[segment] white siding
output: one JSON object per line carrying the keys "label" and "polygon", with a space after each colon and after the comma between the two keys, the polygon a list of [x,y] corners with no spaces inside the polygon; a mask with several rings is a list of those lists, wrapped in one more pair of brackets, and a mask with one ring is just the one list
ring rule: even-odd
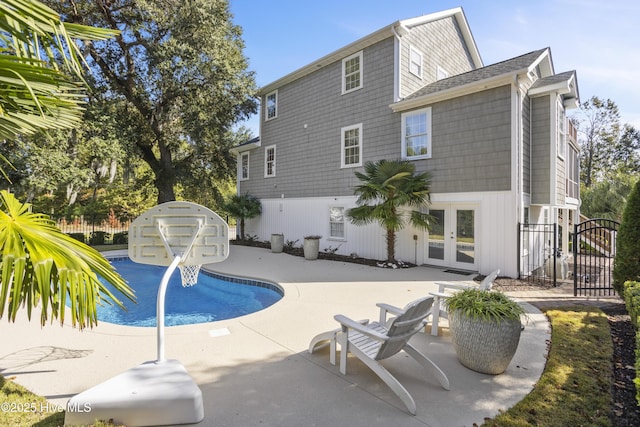
{"label": "white siding", "polygon": [[[357,256],[382,260],[386,258],[385,232],[376,224],[357,226],[345,219],[345,239],[329,239],[329,206],[341,206],[348,209],[356,206],[356,197],[323,197],[319,198],[292,198],[262,199],[262,216],[246,221],[246,233],[268,242],[272,233],[284,233],[285,242],[298,240],[297,245],[301,245],[304,235],[321,235],[320,250],[340,245],[337,253],[343,255],[357,254]],[[476,231],[478,271],[485,274],[496,268],[501,268],[501,275],[517,277],[517,217],[515,196],[510,192],[475,192],[463,193],[432,194],[432,203],[458,203],[475,206],[478,226]],[[424,250],[427,233],[417,229],[408,228],[397,233],[396,246],[396,258],[404,261],[422,263],[424,259]],[[418,239],[414,240],[414,234]]]}

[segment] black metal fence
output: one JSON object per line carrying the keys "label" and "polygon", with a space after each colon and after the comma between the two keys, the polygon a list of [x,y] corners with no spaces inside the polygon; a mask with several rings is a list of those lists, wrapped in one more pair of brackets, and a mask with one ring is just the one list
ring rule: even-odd
{"label": "black metal fence", "polygon": [[57,227],[63,232],[80,241],[93,246],[100,245],[105,245],[128,244],[128,232],[130,221],[108,220],[102,221],[98,223],[94,223],[87,221],[82,217],[78,217],[71,220],[61,219],[56,221]]}
{"label": "black metal fence", "polygon": [[518,223],[518,273],[520,279],[533,283],[557,286],[559,281],[568,279],[570,268],[567,256],[563,254],[559,246],[558,227],[557,223],[549,224],[528,224]]}
{"label": "black metal fence", "polygon": [[[86,220],[82,217],[77,217],[72,220],[60,219],[56,221],[57,227],[63,232],[80,241],[92,246],[105,245],[115,245],[128,244],[128,233],[129,227],[132,221],[123,221],[110,219],[95,223]],[[233,225],[229,227],[229,233],[230,239],[236,239],[236,227]],[[229,219],[227,218],[227,224]]]}
{"label": "black metal fence", "polygon": [[615,255],[616,236],[619,225],[618,221],[606,219],[590,219],[575,225],[573,237],[574,257],[573,273],[574,283],[574,295],[604,296],[616,294],[612,282],[613,263]]}

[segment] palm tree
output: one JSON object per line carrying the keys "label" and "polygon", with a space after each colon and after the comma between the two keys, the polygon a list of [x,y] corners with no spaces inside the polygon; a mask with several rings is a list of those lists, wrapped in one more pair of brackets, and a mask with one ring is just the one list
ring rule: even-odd
{"label": "palm tree", "polygon": [[253,218],[261,214],[261,204],[258,198],[249,194],[239,195],[235,194],[227,202],[224,207],[227,212],[236,218],[240,220],[240,236],[241,240],[245,240],[245,235],[244,231],[245,225],[245,219]]}
{"label": "palm tree", "polygon": [[30,204],[22,203],[6,190],[1,190],[0,195],[0,318],[7,312],[8,319],[14,321],[19,310],[25,306],[30,320],[33,307],[41,306],[41,325],[45,324],[51,311],[52,318],[64,322],[67,302],[70,309],[72,325],[81,328],[97,324],[96,304],[114,302],[124,309],[120,300],[98,279],[97,274],[103,278],[127,298],[134,300],[133,293],[124,280],[115,271],[111,265],[99,252],[61,232],[45,214],[32,213]]}
{"label": "palm tree", "polygon": [[360,225],[377,222],[386,230],[387,262],[395,263],[395,250],[396,232],[402,229],[408,224],[421,229],[428,229],[431,217],[418,209],[428,207],[430,203],[430,173],[415,174],[415,166],[407,161],[397,161],[381,160],[377,162],[366,162],[364,168],[365,173],[355,172],[356,177],[362,182],[355,189],[355,193],[358,197],[357,202],[358,206],[347,211],[347,215],[353,224]]}
{"label": "palm tree", "polygon": [[[72,128],[79,124],[83,115],[84,82],[82,75],[83,59],[74,39],[97,40],[117,34],[112,31],[62,22],[57,13],[36,0],[2,0],[0,4],[0,140],[49,129]],[[127,298],[134,299],[133,292],[100,253],[62,233],[46,215],[32,213],[30,204],[23,204],[7,191],[0,191],[0,318],[6,313],[9,320],[14,321],[19,310],[26,306],[29,319],[34,307],[40,306],[41,324],[45,324],[50,315],[63,323],[68,301],[73,325],[81,328],[97,324],[97,304],[114,302],[124,308],[122,304],[109,289],[98,280],[98,274]]]}

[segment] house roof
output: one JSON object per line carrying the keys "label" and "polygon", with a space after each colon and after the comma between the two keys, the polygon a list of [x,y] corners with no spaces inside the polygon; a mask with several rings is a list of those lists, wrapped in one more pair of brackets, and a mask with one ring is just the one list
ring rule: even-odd
{"label": "house roof", "polygon": [[465,85],[479,81],[527,69],[544,53],[546,49],[541,49],[527,54],[491,65],[436,81],[423,87],[404,99],[411,99],[416,98],[433,93]]}
{"label": "house roof", "polygon": [[247,141],[233,147],[229,150],[232,154],[237,155],[241,152],[249,150],[257,147],[260,146],[260,138],[259,136],[251,139]]}
{"label": "house roof", "polygon": [[264,86],[260,90],[260,94],[266,94],[284,85],[307,75],[321,68],[344,58],[365,48],[388,38],[396,36],[400,37],[413,27],[445,18],[450,17],[455,18],[468,48],[475,67],[482,67],[483,63],[474,39],[462,8],[457,8],[451,9],[414,18],[397,21],[348,45],[325,56],[277,80]]}
{"label": "house roof", "polygon": [[391,105],[393,111],[401,111],[417,107],[427,103],[472,92],[476,90],[483,90],[498,84],[504,84],[504,79],[512,79],[515,75],[528,74],[537,68],[540,75],[530,88],[529,94],[533,95],[554,90],[558,90],[570,98],[577,98],[577,83],[574,71],[555,74],[549,48],[544,48],[513,58],[484,67],[436,81],[424,86],[405,98]]}
{"label": "house roof", "polygon": [[573,70],[539,79],[530,87],[528,93],[532,96],[547,93],[551,91],[556,91],[563,95],[564,101],[567,107],[578,107],[577,103],[579,102],[579,96],[576,72]]}

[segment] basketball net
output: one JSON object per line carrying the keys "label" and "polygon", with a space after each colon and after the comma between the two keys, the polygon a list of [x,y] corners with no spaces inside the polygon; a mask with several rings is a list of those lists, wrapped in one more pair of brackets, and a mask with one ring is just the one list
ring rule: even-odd
{"label": "basketball net", "polygon": [[199,272],[201,265],[197,264],[195,265],[179,265],[180,272],[181,276],[182,284],[183,287],[190,287],[196,284],[198,279]]}

